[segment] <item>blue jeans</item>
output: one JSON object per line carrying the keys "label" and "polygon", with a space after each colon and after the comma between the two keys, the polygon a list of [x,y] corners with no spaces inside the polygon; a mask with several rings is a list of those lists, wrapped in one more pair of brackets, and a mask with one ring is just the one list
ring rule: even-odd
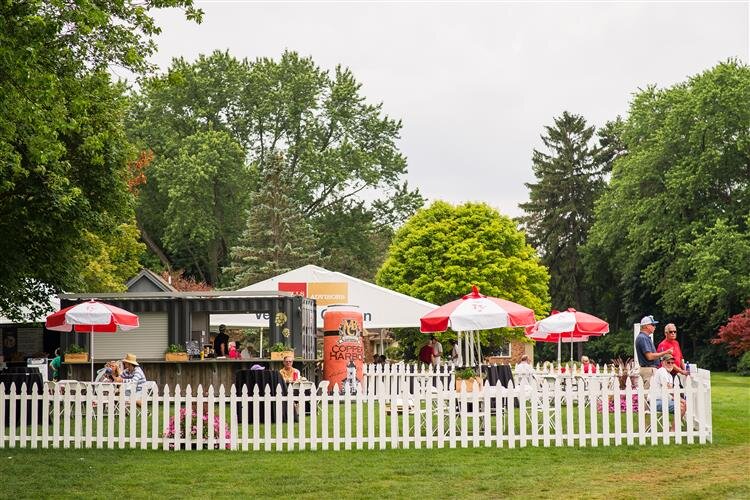
{"label": "blue jeans", "polygon": [[[668,408],[669,413],[674,413],[674,400],[670,399],[669,401]],[[657,411],[662,411],[662,400],[658,399],[656,401],[656,407]]]}

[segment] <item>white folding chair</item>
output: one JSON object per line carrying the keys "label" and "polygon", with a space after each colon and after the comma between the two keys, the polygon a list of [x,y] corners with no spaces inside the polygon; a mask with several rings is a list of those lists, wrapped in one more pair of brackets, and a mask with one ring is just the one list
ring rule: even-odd
{"label": "white folding chair", "polygon": [[148,404],[145,402],[153,396],[153,394],[158,393],[158,384],[154,381],[147,381],[142,384],[138,403],[136,409],[137,415],[141,414],[144,408],[144,404],[146,405],[145,407],[146,415],[149,416]]}

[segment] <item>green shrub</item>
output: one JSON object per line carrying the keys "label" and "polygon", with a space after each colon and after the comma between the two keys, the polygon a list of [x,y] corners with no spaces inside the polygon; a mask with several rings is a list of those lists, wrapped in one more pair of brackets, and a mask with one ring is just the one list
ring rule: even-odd
{"label": "green shrub", "polygon": [[77,344],[72,344],[67,348],[66,353],[69,354],[74,354],[87,352],[84,348]]}
{"label": "green shrub", "polygon": [[465,369],[457,370],[455,373],[455,378],[458,380],[468,380],[473,378],[477,375],[473,368],[463,368]]}
{"label": "green shrub", "polygon": [[176,344],[170,344],[167,350],[168,353],[177,353],[186,352],[186,349],[180,345]]}
{"label": "green shrub", "polygon": [[741,357],[737,365],[737,371],[739,375],[746,376],[750,376],[750,351],[744,353]]}
{"label": "green shrub", "polygon": [[385,353],[387,358],[388,359],[396,361],[400,361],[404,359],[404,355],[403,351],[401,347],[398,343],[394,343],[385,349]]}
{"label": "green shrub", "polygon": [[275,344],[269,349],[273,352],[282,352],[291,350],[291,348],[287,347],[284,343],[280,342],[279,342]]}

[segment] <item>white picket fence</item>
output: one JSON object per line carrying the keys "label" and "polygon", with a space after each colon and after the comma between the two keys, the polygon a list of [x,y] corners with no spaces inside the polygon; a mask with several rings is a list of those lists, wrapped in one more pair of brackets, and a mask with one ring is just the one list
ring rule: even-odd
{"label": "white picket fence", "polygon": [[[138,396],[84,390],[62,394],[59,386],[51,391],[11,386],[8,395],[0,384],[0,447],[38,448],[139,448],[144,449],[319,450],[405,448],[563,446],[601,446],[631,444],[704,443],[712,441],[710,373],[700,369],[685,382],[685,387],[654,395],[644,390],[641,384],[621,390],[618,384],[609,384],[607,377],[593,377],[585,383],[572,384],[573,378],[557,377],[553,383],[530,384],[520,383],[518,387],[486,386],[457,392],[451,383],[446,384],[437,376],[415,377],[412,383],[386,381],[405,375],[400,373],[362,387],[358,392],[331,390],[326,383],[286,395],[266,396],[243,389],[240,395],[232,388],[179,388],[149,394],[139,403]],[[678,401],[683,396],[686,401],[685,419],[656,408],[656,397],[666,400],[670,395]],[[279,416],[276,422],[262,423],[261,416]],[[611,412],[609,400],[617,402]]]}

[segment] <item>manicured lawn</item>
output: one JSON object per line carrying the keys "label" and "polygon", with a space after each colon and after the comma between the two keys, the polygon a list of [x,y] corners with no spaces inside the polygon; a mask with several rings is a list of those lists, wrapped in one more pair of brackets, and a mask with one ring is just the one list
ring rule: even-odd
{"label": "manicured lawn", "polygon": [[299,497],[318,498],[332,496],[342,498],[424,497],[639,498],[750,498],[750,379],[721,373],[712,375],[714,443],[706,445],[634,446],[583,448],[468,449],[301,452],[177,452],[126,450],[0,450],[1,498],[108,497],[119,495],[142,497]]}

